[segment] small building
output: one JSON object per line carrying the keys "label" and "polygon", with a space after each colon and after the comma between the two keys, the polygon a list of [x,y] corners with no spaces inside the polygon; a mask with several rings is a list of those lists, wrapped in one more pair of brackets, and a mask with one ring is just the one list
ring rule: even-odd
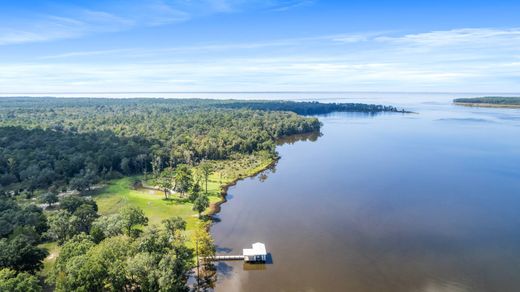
{"label": "small building", "polygon": [[253,244],[251,249],[243,249],[243,251],[244,261],[249,262],[265,262],[267,257],[267,253],[266,251],[265,244],[258,242]]}

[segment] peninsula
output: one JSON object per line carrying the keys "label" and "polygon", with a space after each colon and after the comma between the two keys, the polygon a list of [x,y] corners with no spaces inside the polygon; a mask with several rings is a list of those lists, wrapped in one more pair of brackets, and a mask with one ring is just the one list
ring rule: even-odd
{"label": "peninsula", "polygon": [[458,105],[480,107],[484,107],[507,108],[520,108],[520,97],[512,97],[490,96],[485,97],[465,98],[458,98],[453,100],[454,104]]}

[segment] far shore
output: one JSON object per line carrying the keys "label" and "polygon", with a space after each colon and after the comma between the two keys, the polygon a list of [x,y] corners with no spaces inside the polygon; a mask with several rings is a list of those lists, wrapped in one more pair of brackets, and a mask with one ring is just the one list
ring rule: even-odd
{"label": "far shore", "polygon": [[455,106],[456,105],[471,107],[478,107],[497,108],[505,108],[516,109],[520,108],[520,105],[506,104],[501,104],[481,103],[470,103],[458,102],[454,102]]}

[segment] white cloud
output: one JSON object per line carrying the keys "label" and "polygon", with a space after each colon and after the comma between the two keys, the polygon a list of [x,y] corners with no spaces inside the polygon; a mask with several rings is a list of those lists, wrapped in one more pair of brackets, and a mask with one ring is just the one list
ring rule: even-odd
{"label": "white cloud", "polygon": [[355,43],[359,42],[368,41],[369,39],[369,37],[365,35],[357,34],[359,35],[348,35],[339,37],[334,39],[334,41],[346,43]]}
{"label": "white cloud", "polygon": [[135,51],[134,49],[112,49],[108,50],[104,50],[82,51],[78,51],[62,53],[54,55],[51,55],[39,57],[39,59],[45,60],[48,59],[62,59],[75,58],[86,57],[99,56],[119,54]]}
{"label": "white cloud", "polygon": [[147,1],[133,0],[111,2],[107,1],[92,2],[80,7],[70,5],[52,6],[47,7],[46,12],[28,10],[22,15],[10,15],[8,10],[0,11],[0,37],[0,45],[8,45],[35,42],[41,42],[80,37],[91,34],[112,32],[124,30],[140,26],[160,26],[190,20],[191,18],[218,13],[228,13],[249,10],[267,9],[283,11],[312,4],[314,0],[201,0],[197,1],[175,0],[151,0]]}
{"label": "white cloud", "polygon": [[400,44],[408,44],[433,47],[451,46],[465,44],[476,44],[483,43],[492,46],[497,44],[492,42],[495,40],[500,40],[500,43],[517,44],[520,40],[520,28],[503,29],[483,28],[466,28],[462,29],[456,29],[444,31],[436,31],[424,33],[410,34],[402,36],[380,36],[375,38],[376,41]]}
{"label": "white cloud", "polygon": [[[514,28],[507,29],[473,28],[411,34],[397,35],[393,33],[366,33],[271,40],[246,43],[221,43],[148,49],[144,48],[128,48],[69,52],[28,60],[24,63],[14,63],[4,62],[0,76],[0,87],[4,92],[25,90],[34,91],[215,91],[241,90],[245,91],[284,90],[378,90],[401,91],[425,90],[438,91],[520,91],[520,64],[518,56],[520,41]],[[435,41],[432,35],[439,36],[439,40]]]}
{"label": "white cloud", "polygon": [[308,6],[314,4],[315,0],[289,0],[287,1],[275,1],[271,10],[281,12],[290,10],[305,6]]}
{"label": "white cloud", "polygon": [[106,12],[89,10],[76,11],[76,18],[53,15],[30,15],[26,18],[17,18],[15,25],[4,25],[0,30],[0,45],[5,45],[35,42],[40,42],[79,37],[94,32],[105,32],[116,31],[128,27],[132,25],[132,21],[116,16]]}

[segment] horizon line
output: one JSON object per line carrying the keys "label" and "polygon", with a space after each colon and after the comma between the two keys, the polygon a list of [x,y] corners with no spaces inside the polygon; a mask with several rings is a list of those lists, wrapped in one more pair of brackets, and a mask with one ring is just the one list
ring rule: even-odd
{"label": "horizon line", "polygon": [[286,91],[91,91],[77,92],[67,91],[59,92],[61,91],[52,92],[54,91],[44,92],[0,92],[0,95],[37,95],[68,94],[253,94],[257,93],[264,94],[284,93],[293,94],[314,94],[325,93],[329,94],[340,93],[385,93],[408,94],[520,94],[520,92],[515,92],[473,91],[347,91],[299,91],[290,90]]}

